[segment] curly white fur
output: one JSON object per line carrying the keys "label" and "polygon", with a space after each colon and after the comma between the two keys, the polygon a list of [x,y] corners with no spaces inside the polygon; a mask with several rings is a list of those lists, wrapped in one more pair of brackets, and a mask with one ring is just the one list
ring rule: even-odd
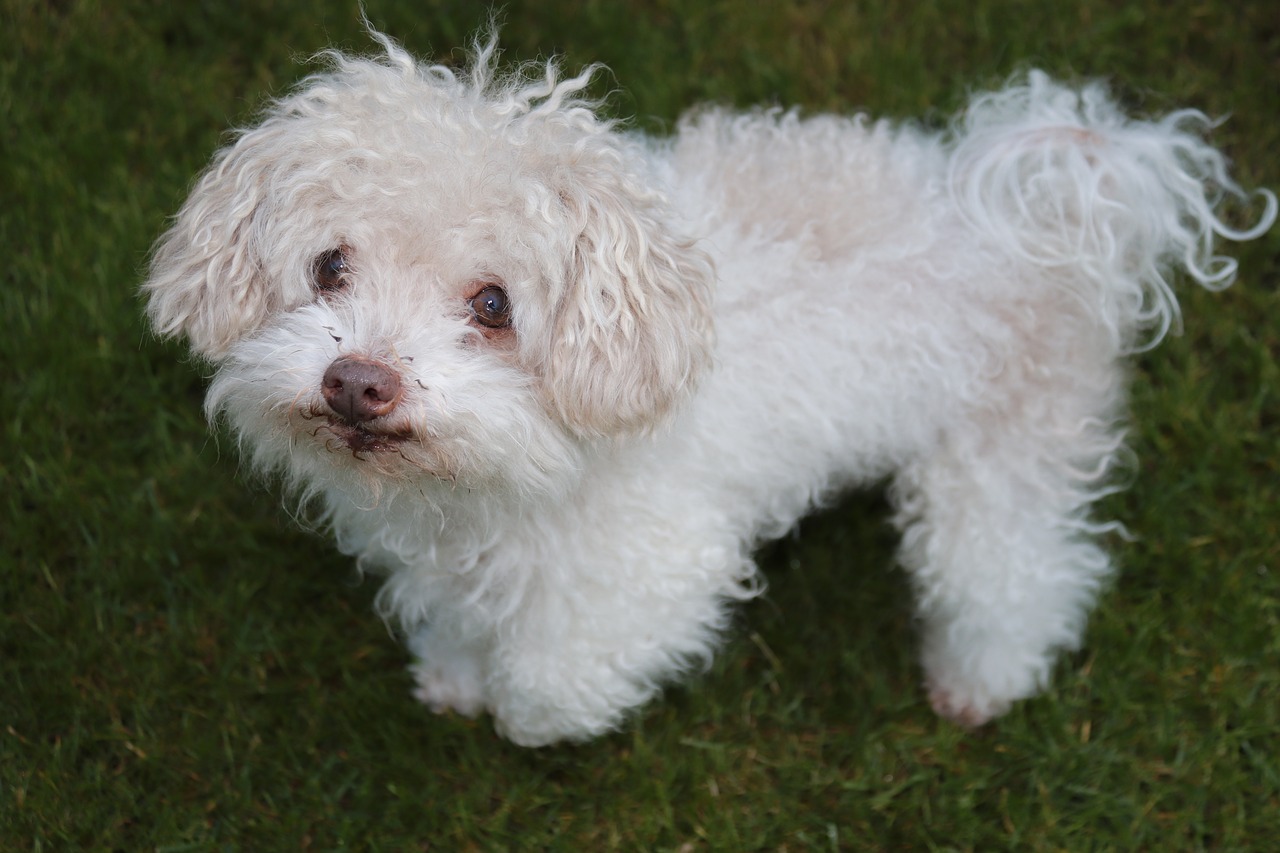
{"label": "curly white fur", "polygon": [[[410,633],[420,699],[435,709],[493,713],[500,731],[522,745],[585,738],[613,728],[670,679],[712,655],[731,603],[759,592],[751,550],[839,490],[891,475],[904,562],[920,594],[926,676],[935,709],[965,724],[980,724],[1043,687],[1057,651],[1076,647],[1099,584],[1111,570],[1088,506],[1108,489],[1121,449],[1125,353],[1157,342],[1179,318],[1169,280],[1180,272],[1211,288],[1231,283],[1235,262],[1213,254],[1214,238],[1252,239],[1273,225],[1277,204],[1271,192],[1254,228],[1233,231],[1214,213],[1225,196],[1246,198],[1201,134],[1210,122],[1193,110],[1146,122],[1125,118],[1099,84],[1069,89],[1036,72],[998,92],[977,96],[947,134],[856,118],[705,109],[688,116],[667,141],[626,134],[598,116],[582,94],[593,71],[562,80],[555,66],[498,77],[490,40],[465,73],[418,63],[386,37],[381,59],[339,56],[219,153],[156,248],[146,291],[155,330],[181,336],[216,367],[206,409],[226,417],[252,461],[321,505],[342,549],[387,578],[378,605]],[[366,410],[344,411],[329,386],[353,381],[351,362],[373,371]],[[474,294],[489,286],[509,300],[509,325],[482,322]]]}

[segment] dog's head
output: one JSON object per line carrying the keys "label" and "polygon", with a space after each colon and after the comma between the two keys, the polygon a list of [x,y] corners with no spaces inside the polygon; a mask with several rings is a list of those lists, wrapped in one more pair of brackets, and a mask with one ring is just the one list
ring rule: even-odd
{"label": "dog's head", "polygon": [[710,361],[712,271],[704,255],[671,227],[664,201],[653,191],[643,144],[618,133],[580,96],[592,72],[562,81],[551,64],[538,77],[494,75],[494,42],[481,46],[466,73],[420,64],[382,37],[386,55],[376,60],[331,56],[331,69],[310,78],[216,156],[154,252],[145,292],[151,324],[161,335],[185,335],[195,353],[216,366],[208,410],[225,413],[262,464],[288,467],[305,480],[337,465],[388,474],[421,472],[471,486],[558,467],[574,444],[641,433],[665,421]]}

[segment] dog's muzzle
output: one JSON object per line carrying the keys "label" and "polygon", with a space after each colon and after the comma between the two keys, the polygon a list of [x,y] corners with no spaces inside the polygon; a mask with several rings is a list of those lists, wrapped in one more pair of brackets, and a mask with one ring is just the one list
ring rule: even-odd
{"label": "dog's muzzle", "polygon": [[379,428],[370,423],[393,413],[402,400],[403,388],[400,373],[393,367],[377,360],[358,356],[345,356],[333,361],[324,374],[321,385],[322,396],[330,411],[329,431],[354,452],[390,450],[409,436]]}

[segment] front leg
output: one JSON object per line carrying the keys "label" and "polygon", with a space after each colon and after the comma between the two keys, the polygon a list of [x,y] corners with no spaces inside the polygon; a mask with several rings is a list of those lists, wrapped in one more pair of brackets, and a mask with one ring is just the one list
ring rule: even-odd
{"label": "front leg", "polygon": [[692,503],[646,494],[644,503],[621,506],[607,499],[578,501],[547,518],[509,527],[505,536],[466,572],[444,572],[427,567],[395,573],[383,598],[413,615],[430,614],[432,625],[411,637],[418,698],[437,711],[491,712],[498,732],[519,745],[538,746],[564,740],[581,741],[617,729],[631,713],[680,675],[709,662],[726,623],[730,604],[756,594],[754,566],[731,525],[715,512],[658,512],[656,508]]}
{"label": "front leg", "polygon": [[512,648],[504,650],[501,663],[494,668],[490,705],[497,733],[521,746],[534,747],[562,741],[582,741],[618,729],[630,711],[643,705],[657,693],[661,685],[660,680],[673,674],[659,671],[647,672],[630,669],[623,656],[584,644],[566,643],[536,648]]}
{"label": "front leg", "polygon": [[619,584],[619,588],[595,587],[594,594],[552,595],[525,611],[494,649],[489,668],[488,699],[498,733],[522,746],[539,746],[563,740],[582,741],[619,728],[629,713],[654,697],[667,682],[688,669],[692,658],[710,659],[725,608],[719,596],[704,593],[661,602],[645,589]]}
{"label": "front leg", "polygon": [[737,559],[728,565],[723,549],[714,563],[699,562],[687,553],[649,554],[637,565],[604,564],[595,560],[572,573],[562,568],[556,585],[546,584],[525,599],[507,623],[497,626],[486,672],[485,697],[499,733],[521,746],[539,746],[563,740],[580,741],[617,729],[632,711],[646,703],[674,678],[710,660],[726,622],[729,602],[749,595],[740,582],[751,566]]}
{"label": "front leg", "polygon": [[[562,740],[583,740],[617,728],[628,710],[644,703],[659,689],[660,674],[651,660],[639,672],[624,650],[633,645],[653,645],[648,628],[641,628],[645,636],[631,637],[619,626],[625,615],[613,620],[569,606],[563,597],[546,593],[524,601],[514,615],[492,626],[484,638],[471,637],[443,619],[413,630],[407,644],[416,660],[409,668],[417,684],[412,695],[436,713],[456,712],[471,718],[485,711],[492,713],[498,733],[522,746],[540,746]],[[613,595],[614,606],[624,604]]]}
{"label": "front leg", "polygon": [[562,740],[584,740],[616,728],[628,710],[646,702],[658,688],[655,681],[637,678],[616,655],[602,653],[601,645],[591,641],[591,629],[578,620],[533,615],[533,608],[526,607],[518,621],[495,632],[507,638],[504,642],[466,639],[445,624],[437,623],[414,630],[407,645],[417,659],[410,668],[417,685],[412,695],[436,713],[456,712],[472,718],[487,710],[493,714],[498,733],[521,746],[540,746]]}

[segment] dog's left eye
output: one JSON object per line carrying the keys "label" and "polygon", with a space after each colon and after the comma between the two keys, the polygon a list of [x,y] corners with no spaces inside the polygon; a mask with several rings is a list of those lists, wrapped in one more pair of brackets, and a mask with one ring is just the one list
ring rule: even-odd
{"label": "dog's left eye", "polygon": [[504,289],[496,285],[488,285],[471,298],[469,305],[473,316],[477,323],[487,328],[494,329],[501,329],[510,326],[511,320],[510,301]]}
{"label": "dog's left eye", "polygon": [[345,249],[341,248],[336,248],[319,256],[313,264],[313,279],[316,289],[322,293],[335,292],[342,289],[346,283],[346,277],[350,270]]}

